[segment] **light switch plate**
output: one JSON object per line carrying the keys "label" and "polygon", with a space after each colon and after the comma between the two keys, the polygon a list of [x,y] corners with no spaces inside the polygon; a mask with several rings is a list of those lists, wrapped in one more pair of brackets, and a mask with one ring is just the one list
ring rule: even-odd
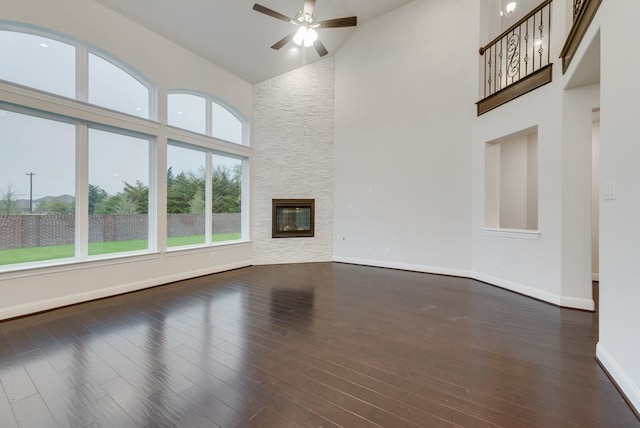
{"label": "light switch plate", "polygon": [[603,199],[606,201],[611,200],[615,200],[616,198],[616,185],[615,181],[612,181],[604,183],[603,190]]}

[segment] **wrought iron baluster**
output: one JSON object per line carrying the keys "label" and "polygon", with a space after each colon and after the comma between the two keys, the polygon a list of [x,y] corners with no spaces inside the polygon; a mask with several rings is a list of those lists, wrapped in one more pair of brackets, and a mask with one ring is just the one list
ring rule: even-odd
{"label": "wrought iron baluster", "polygon": [[541,68],[542,66],[542,57],[544,50],[544,48],[542,42],[544,25],[544,21],[543,10],[541,10],[540,13],[539,37],[539,47],[538,51],[539,55],[539,62]]}
{"label": "wrought iron baluster", "polygon": [[532,71],[535,71],[535,34],[536,22],[535,18],[536,16],[534,13],[533,18],[533,26],[532,26],[534,38],[533,42],[532,53]]}
{"label": "wrought iron baluster", "polygon": [[529,51],[528,41],[529,39],[529,19],[527,19],[526,23],[525,44],[525,56],[524,60],[525,64],[525,76],[528,75],[528,71]]}
{"label": "wrought iron baluster", "polygon": [[551,0],[543,0],[541,4],[526,15],[485,46],[481,47],[479,53],[485,57],[483,82],[485,98],[531,75],[551,63],[550,50]]}

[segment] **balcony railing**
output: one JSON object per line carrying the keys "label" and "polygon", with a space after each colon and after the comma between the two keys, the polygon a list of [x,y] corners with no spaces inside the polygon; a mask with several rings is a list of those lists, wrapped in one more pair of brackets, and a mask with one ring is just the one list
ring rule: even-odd
{"label": "balcony railing", "polygon": [[573,0],[573,24],[560,55],[562,59],[562,68],[563,74],[566,72],[589,26],[595,15],[602,1],[603,0]]}
{"label": "balcony railing", "polygon": [[478,103],[478,115],[551,81],[550,42],[551,12],[551,0],[545,0],[537,7],[508,29],[485,46],[480,48],[480,55],[484,57],[482,70],[483,86],[481,90],[483,100]]}

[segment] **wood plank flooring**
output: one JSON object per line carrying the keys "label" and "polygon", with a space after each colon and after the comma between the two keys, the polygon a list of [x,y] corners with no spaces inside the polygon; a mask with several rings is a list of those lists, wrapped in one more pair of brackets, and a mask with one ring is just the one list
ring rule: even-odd
{"label": "wood plank flooring", "polygon": [[538,427],[640,427],[640,423],[593,358],[595,345],[594,314],[562,309],[471,280],[342,264],[322,263],[314,264],[259,266],[198,278],[139,292],[0,323],[0,427],[15,427]]}

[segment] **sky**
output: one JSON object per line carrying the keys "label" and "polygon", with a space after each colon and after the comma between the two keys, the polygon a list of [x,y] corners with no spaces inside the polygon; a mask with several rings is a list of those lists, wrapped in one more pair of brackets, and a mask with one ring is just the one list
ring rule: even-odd
{"label": "sky", "polygon": [[[75,165],[76,125],[64,123],[0,109],[0,195],[7,192],[9,184],[17,199],[29,199],[30,178],[29,173],[33,172],[33,198],[38,199],[45,196],[75,195]],[[138,181],[149,186],[149,140],[95,129],[89,129],[89,183],[100,187],[112,195],[121,191],[125,183],[134,184]],[[168,146],[168,166],[172,166],[174,174],[191,171],[196,172],[205,164],[205,156],[203,152],[178,147]],[[215,154],[213,158],[214,165],[218,164],[231,167],[240,161]]]}

